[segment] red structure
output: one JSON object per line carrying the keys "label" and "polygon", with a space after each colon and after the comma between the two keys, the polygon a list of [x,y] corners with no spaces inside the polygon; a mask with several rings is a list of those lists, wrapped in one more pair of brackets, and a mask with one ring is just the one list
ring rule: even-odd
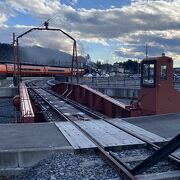
{"label": "red structure", "polygon": [[180,100],[180,92],[174,89],[173,84],[173,62],[172,58],[168,57],[163,54],[161,57],[156,57],[148,58],[143,60],[141,66],[141,89],[139,99],[139,103],[140,107],[141,115],[146,115],[163,114],[176,112],[180,112],[180,108],[179,104]]}
{"label": "red structure", "polygon": [[29,95],[26,87],[24,83],[20,83],[19,89],[20,93],[19,91],[20,95],[20,121],[23,123],[33,123],[35,118],[31,103],[30,98],[29,100]]}
{"label": "red structure", "polygon": [[52,87],[52,89],[60,94],[73,100],[92,109],[93,110],[97,111],[109,117],[115,118],[116,117],[127,117],[136,116],[137,114],[136,109],[131,106],[128,106],[123,103],[117,101],[110,97],[90,88],[85,85],[70,84],[66,83],[60,83],[62,84],[58,84]]}

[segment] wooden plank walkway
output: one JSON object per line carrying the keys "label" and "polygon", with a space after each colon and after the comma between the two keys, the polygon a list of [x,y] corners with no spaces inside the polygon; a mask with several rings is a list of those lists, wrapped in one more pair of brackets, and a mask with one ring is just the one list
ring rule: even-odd
{"label": "wooden plank walkway", "polygon": [[76,121],[77,124],[81,126],[81,128],[82,128],[90,134],[105,147],[114,147],[119,146],[117,147],[132,145],[141,145],[145,143],[142,141],[128,134],[104,121],[100,120],[93,120],[89,121]]}
{"label": "wooden plank walkway", "polygon": [[118,119],[109,119],[108,121],[117,126],[120,127],[124,128],[131,131],[132,132],[150,141],[154,143],[157,142],[165,142],[168,140],[164,138],[159,136],[144,129],[139,127],[127,122],[117,118]]}
{"label": "wooden plank walkway", "polygon": [[[130,146],[142,146],[146,144],[142,141],[134,137],[114,126],[102,120],[90,120],[88,121],[75,121],[78,125],[104,146],[104,147],[117,148],[117,149]],[[69,122],[55,122],[55,124],[63,134],[75,150],[76,149],[92,149],[97,147],[81,132],[72,124]],[[166,139],[154,134],[136,126],[126,122],[120,119],[113,119],[108,121],[120,127],[123,127],[151,141],[152,142],[162,142],[166,141]]]}
{"label": "wooden plank walkway", "polygon": [[55,122],[55,124],[58,128],[63,134],[75,150],[76,149],[85,149],[96,148],[96,146],[81,132],[72,124],[69,122]]}

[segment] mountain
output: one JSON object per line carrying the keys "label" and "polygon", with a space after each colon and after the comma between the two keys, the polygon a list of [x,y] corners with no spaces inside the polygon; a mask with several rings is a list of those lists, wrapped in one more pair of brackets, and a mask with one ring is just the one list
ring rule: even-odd
{"label": "mountain", "polygon": [[[71,67],[72,55],[69,54],[58,50],[47,48],[40,47],[36,46],[30,47],[26,46],[24,47],[20,47],[19,50],[19,56],[22,63],[30,64],[45,65],[56,66]],[[9,62],[9,63],[14,61],[13,54],[13,49],[12,45],[3,43],[4,44],[0,43],[0,62]],[[86,63],[86,58],[82,56],[78,56],[79,66],[80,67],[84,67]]]}

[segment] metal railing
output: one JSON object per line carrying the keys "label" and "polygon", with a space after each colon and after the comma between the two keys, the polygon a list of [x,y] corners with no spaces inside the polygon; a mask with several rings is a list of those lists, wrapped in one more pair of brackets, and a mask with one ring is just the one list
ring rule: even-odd
{"label": "metal railing", "polygon": [[[140,78],[136,78],[122,77],[109,77],[107,78],[98,77],[94,78],[81,78],[80,80],[80,84],[86,85],[92,88],[124,88],[135,88],[140,89]],[[174,88],[178,90],[180,90],[180,79],[174,79],[173,84]]]}

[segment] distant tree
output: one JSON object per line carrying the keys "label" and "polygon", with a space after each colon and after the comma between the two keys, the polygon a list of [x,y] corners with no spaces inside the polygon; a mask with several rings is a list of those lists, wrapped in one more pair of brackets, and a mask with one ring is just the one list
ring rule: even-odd
{"label": "distant tree", "polygon": [[[70,67],[71,67],[72,55],[65,52],[53,49],[46,48],[35,46],[29,47],[31,46],[26,46],[24,47],[20,46],[19,49],[19,58],[22,63],[36,64],[43,65],[50,65],[59,66],[59,59],[61,59],[61,66]],[[0,44],[0,61],[3,62],[13,62],[14,58],[13,51],[13,47],[11,44],[1,43]],[[86,63],[86,57],[80,56],[78,56],[79,64],[82,63],[83,63],[83,67]]]}
{"label": "distant tree", "polygon": [[13,46],[10,44],[0,43],[0,60],[1,62],[6,61],[12,61],[13,59]]}
{"label": "distant tree", "polygon": [[123,62],[119,62],[119,67],[123,67],[124,62],[123,64]]}
{"label": "distant tree", "polygon": [[138,65],[137,61],[135,61],[128,59],[129,60],[123,63],[123,67],[127,70],[129,70],[133,73],[138,73]]}
{"label": "distant tree", "polygon": [[96,64],[98,69],[101,69],[102,65],[101,61],[98,61],[97,59]]}
{"label": "distant tree", "polygon": [[112,64],[104,63],[103,65],[102,63],[102,68],[100,68],[106,71],[106,72],[110,72],[112,69]]}
{"label": "distant tree", "polygon": [[86,60],[90,60],[91,58],[89,54],[86,55]]}
{"label": "distant tree", "polygon": [[58,64],[56,60],[55,59],[51,59],[50,64],[52,66],[57,66]]}

